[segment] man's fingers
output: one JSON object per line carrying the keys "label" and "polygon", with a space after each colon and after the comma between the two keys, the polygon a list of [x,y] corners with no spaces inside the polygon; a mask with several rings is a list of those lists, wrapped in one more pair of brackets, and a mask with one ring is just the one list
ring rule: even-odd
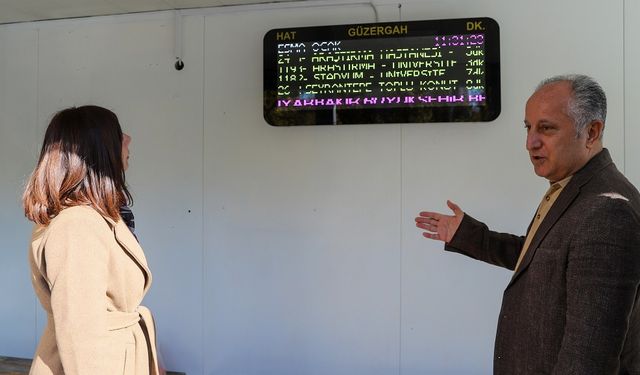
{"label": "man's fingers", "polygon": [[456,216],[463,214],[463,212],[458,205],[457,205],[453,202],[449,200],[447,200],[447,206],[453,211]]}
{"label": "man's fingers", "polygon": [[438,234],[436,233],[423,232],[423,236],[430,239],[438,240],[439,238]]}
{"label": "man's fingers", "polygon": [[415,219],[416,225],[420,227],[420,225],[431,226],[435,228],[439,223],[440,225],[440,221],[431,217],[416,217]]}
{"label": "man's fingers", "polygon": [[436,212],[424,211],[420,212],[419,216],[415,217],[416,227],[425,230],[422,234],[424,237],[435,240],[445,241],[449,240],[449,232],[452,225],[458,222],[460,217],[464,214],[460,207],[451,201],[447,200],[447,205],[453,212],[455,216],[445,215]]}
{"label": "man's fingers", "polygon": [[438,228],[437,226],[437,222],[433,223],[434,222],[421,221],[417,221],[416,223],[416,227],[423,229],[428,230],[432,232],[437,232]]}
{"label": "man's fingers", "polygon": [[443,215],[436,212],[424,212],[424,211],[419,213],[419,216],[425,218],[432,218],[436,220],[440,220],[438,219]]}

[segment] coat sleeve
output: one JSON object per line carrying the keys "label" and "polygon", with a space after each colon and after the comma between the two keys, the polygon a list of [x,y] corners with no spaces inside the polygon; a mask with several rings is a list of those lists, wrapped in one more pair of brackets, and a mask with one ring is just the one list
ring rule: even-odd
{"label": "coat sleeve", "polygon": [[73,214],[66,217],[61,217],[50,230],[49,236],[45,245],[46,274],[50,283],[51,297],[51,306],[57,346],[65,375],[99,375],[116,373],[110,351],[114,350],[108,342],[108,329],[106,319],[106,298],[108,279],[109,250],[108,241],[109,228],[104,220],[98,216]]}
{"label": "coat sleeve", "polygon": [[520,252],[524,243],[525,237],[504,233],[490,231],[486,225],[469,216],[465,213],[461,223],[450,243],[445,244],[445,250],[455,252],[466,255],[472,258],[512,270],[515,268]]}
{"label": "coat sleeve", "polygon": [[561,346],[553,374],[569,375],[574,374],[589,375],[618,374],[620,367],[620,359],[630,323],[630,316],[637,298],[640,282],[640,220],[626,200],[598,197],[582,219],[573,235],[567,261],[566,280],[567,308],[565,329]]}

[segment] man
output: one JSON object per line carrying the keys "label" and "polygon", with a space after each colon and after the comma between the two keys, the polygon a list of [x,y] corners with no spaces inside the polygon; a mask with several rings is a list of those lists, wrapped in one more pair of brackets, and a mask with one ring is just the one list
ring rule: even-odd
{"label": "man", "polygon": [[515,271],[504,293],[494,349],[494,373],[502,375],[533,374],[598,374],[640,374],[640,308],[638,304],[640,280],[640,194],[616,168],[602,142],[606,113],[606,97],[601,87],[589,77],[578,75],[552,77],[542,82],[527,102],[525,112],[526,146],[536,174],[549,180],[551,186],[544,196],[525,237],[490,231],[487,226],[467,215],[454,203],[447,201],[453,216],[422,211],[416,219],[416,226],[424,230],[424,237],[445,242],[445,249]]}

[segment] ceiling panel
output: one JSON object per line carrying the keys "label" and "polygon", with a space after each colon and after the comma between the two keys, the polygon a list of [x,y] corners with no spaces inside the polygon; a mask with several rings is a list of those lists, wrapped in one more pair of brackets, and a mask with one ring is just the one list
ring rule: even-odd
{"label": "ceiling panel", "polygon": [[168,1],[164,0],[134,0],[136,1],[128,0],[101,0],[112,5],[113,9],[119,9],[123,10],[119,13],[127,13],[162,10],[171,9],[174,7]]}
{"label": "ceiling panel", "polygon": [[104,0],[49,0],[45,1],[39,0],[4,0],[0,2],[0,17],[4,23],[9,22],[18,22],[36,20],[52,19],[74,17],[80,17],[90,15],[99,15],[121,13],[121,9],[116,8]]}
{"label": "ceiling panel", "polygon": [[[214,0],[166,0],[167,2],[172,4],[175,8],[180,8],[184,9],[191,8],[208,7],[213,5],[208,5]],[[217,5],[212,6],[238,5],[252,4],[259,3],[263,3],[268,1],[264,1],[230,0],[216,0]]]}
{"label": "ceiling panel", "polygon": [[269,1],[261,0],[45,0],[0,0],[0,24],[67,18],[142,12],[207,7],[212,7],[232,5],[245,5],[263,3],[283,2],[292,0]]}

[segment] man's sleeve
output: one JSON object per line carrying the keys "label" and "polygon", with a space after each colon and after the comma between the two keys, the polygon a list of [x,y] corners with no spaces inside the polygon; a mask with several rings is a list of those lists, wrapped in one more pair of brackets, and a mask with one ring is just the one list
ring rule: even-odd
{"label": "man's sleeve", "polygon": [[631,313],[635,304],[640,283],[640,222],[627,200],[599,197],[585,214],[573,235],[569,252],[566,278],[567,310],[565,330],[561,347],[553,374],[561,375],[576,374],[584,375],[593,374],[619,374],[620,358],[629,326]]}
{"label": "man's sleeve", "polygon": [[516,264],[525,239],[524,237],[505,233],[501,233],[490,231],[486,225],[476,220],[465,213],[462,221],[451,242],[445,244],[445,250],[455,252],[466,255],[472,258],[512,270],[514,269]]}

